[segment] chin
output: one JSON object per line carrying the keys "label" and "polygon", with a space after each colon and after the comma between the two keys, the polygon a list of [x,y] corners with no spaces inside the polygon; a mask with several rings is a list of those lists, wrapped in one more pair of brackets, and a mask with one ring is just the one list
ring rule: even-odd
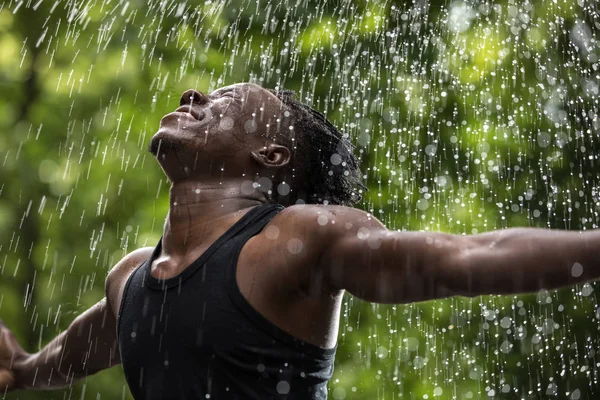
{"label": "chin", "polygon": [[173,135],[167,134],[160,129],[152,138],[148,147],[148,151],[155,156],[158,156],[159,152],[164,155],[166,155],[182,151],[185,147],[183,141],[179,138],[173,137]]}

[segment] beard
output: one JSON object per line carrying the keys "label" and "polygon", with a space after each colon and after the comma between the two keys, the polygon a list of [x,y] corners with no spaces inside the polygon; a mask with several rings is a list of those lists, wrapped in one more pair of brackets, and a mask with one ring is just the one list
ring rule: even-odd
{"label": "beard", "polygon": [[179,152],[183,150],[183,144],[182,142],[169,137],[158,137],[154,136],[151,140],[148,149],[149,152],[155,156],[158,156],[159,152],[164,155],[168,155],[170,154]]}

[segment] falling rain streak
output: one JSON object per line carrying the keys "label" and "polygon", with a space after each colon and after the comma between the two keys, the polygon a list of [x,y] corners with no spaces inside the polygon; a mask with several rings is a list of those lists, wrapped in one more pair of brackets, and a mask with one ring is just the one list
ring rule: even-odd
{"label": "falling rain streak", "polygon": [[[295,89],[300,100],[323,112],[355,145],[369,190],[360,206],[394,230],[440,231],[467,234],[518,226],[579,230],[598,229],[600,204],[599,167],[600,14],[598,2],[578,0],[502,1],[414,1],[410,3],[373,1],[205,1],[197,5],[181,1],[2,1],[0,4],[0,258],[0,314],[31,352],[37,350],[101,297],[106,273],[128,252],[157,242],[168,203],[168,183],[146,150],[162,116],[178,106],[180,92],[191,87],[207,92],[235,82],[250,81],[268,88]],[[457,297],[425,303],[389,306],[365,303],[348,295],[344,298],[335,373],[328,387],[331,399],[423,399],[544,398],[589,399],[600,393],[599,321],[594,282],[566,289],[520,296]],[[120,369],[114,368],[61,392],[12,394],[6,398],[111,399],[130,398]],[[291,190],[287,184],[274,187],[268,179],[243,183],[242,190]],[[341,158],[333,156],[323,173],[341,165]],[[249,135],[257,128],[253,119],[243,122]],[[581,276],[584,267],[578,263],[571,268],[572,276]],[[303,243],[290,243],[291,252],[300,250]],[[270,229],[266,237],[276,239],[280,232]],[[234,122],[222,119],[223,130]]]}

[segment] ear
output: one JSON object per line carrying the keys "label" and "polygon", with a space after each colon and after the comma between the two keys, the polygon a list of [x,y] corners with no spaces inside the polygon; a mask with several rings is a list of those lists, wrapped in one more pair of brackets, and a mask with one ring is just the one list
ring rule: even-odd
{"label": "ear", "polygon": [[290,161],[291,155],[289,150],[287,147],[279,145],[272,143],[259,149],[251,151],[250,156],[261,165],[268,168],[278,167],[282,167],[286,165]]}

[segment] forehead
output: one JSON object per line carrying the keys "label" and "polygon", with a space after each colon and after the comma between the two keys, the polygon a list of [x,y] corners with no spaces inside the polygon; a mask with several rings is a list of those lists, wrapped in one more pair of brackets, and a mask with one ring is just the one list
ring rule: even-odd
{"label": "forehead", "polygon": [[275,104],[280,105],[281,102],[279,98],[272,93],[266,89],[258,85],[251,83],[237,83],[216,89],[213,93],[216,94],[232,90],[234,90],[244,95],[244,97],[248,98],[254,101],[262,100],[264,102],[275,102]]}

